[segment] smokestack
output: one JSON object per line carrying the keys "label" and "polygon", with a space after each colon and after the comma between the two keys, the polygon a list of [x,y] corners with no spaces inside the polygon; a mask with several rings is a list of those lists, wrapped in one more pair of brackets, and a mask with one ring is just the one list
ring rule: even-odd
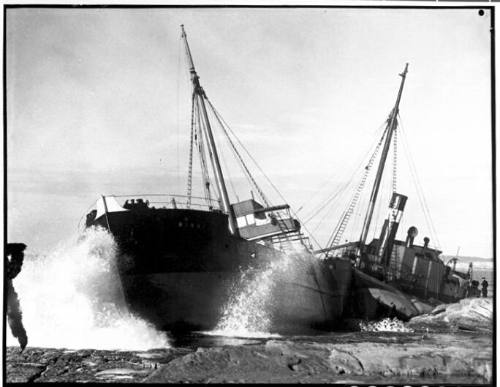
{"label": "smokestack", "polygon": [[428,237],[424,237],[424,248],[427,248],[430,240]]}
{"label": "smokestack", "polygon": [[418,235],[418,229],[414,226],[412,226],[408,229],[407,234],[406,243],[406,247],[412,247],[414,242],[414,238]]}

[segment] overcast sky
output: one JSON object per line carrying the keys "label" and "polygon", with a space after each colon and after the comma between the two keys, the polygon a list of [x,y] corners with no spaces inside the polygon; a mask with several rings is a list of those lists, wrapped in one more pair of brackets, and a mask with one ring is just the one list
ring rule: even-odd
{"label": "overcast sky", "polygon": [[[404,136],[398,136],[398,191],[409,196],[399,236],[404,239],[407,227],[415,224],[420,230],[417,240],[429,235],[448,254],[454,254],[459,246],[461,255],[492,257],[491,118],[489,10],[481,17],[476,9],[200,9],[8,9],[7,14],[8,241],[24,241],[32,251],[46,251],[75,232],[79,219],[100,195],[145,192],[185,194],[189,145],[190,83],[178,25],[185,25],[198,74],[209,98],[292,207],[304,218],[347,182],[381,132],[380,127],[393,107],[405,63],[409,61],[409,71],[400,107]],[[347,202],[348,194],[305,225],[322,244],[327,240]],[[426,221],[407,167],[403,139],[405,136],[434,225],[438,242]],[[238,190],[243,186],[242,174],[218,133],[227,176]],[[249,165],[274,203],[281,201],[253,166]],[[380,225],[389,200],[382,195],[378,223]],[[240,199],[250,198],[248,189],[237,192]],[[362,211],[357,212],[352,223],[360,222]],[[387,166],[387,186],[392,172]]]}

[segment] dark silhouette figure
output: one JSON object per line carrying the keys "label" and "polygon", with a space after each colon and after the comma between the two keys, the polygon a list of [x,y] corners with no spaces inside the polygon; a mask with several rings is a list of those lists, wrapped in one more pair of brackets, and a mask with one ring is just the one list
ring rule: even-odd
{"label": "dark silhouette figure", "polygon": [[488,283],[484,277],[483,276],[483,281],[481,282],[482,290],[482,297],[487,297],[487,293]]}
{"label": "dark silhouette figure", "polygon": [[12,335],[18,339],[22,352],[27,344],[28,340],[25,329],[22,323],[22,314],[18,296],[11,281],[20,273],[23,262],[26,245],[22,243],[7,243],[6,258],[7,302],[7,320],[12,333]]}
{"label": "dark silhouette figure", "polygon": [[472,298],[476,297],[480,297],[481,293],[479,289],[478,290],[479,282],[476,280],[472,280],[468,288],[468,292],[467,297]]}
{"label": "dark silhouette figure", "polygon": [[95,210],[90,211],[86,216],[86,227],[90,227],[92,223],[95,219],[97,214],[97,210],[93,209]]}

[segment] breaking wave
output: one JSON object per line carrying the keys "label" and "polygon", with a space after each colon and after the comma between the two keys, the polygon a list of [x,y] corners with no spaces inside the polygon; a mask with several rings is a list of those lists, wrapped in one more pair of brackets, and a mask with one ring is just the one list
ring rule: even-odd
{"label": "breaking wave", "polygon": [[414,332],[412,328],[407,327],[404,323],[396,318],[390,319],[392,318],[386,318],[379,321],[369,322],[360,322],[359,325],[360,330],[366,332],[401,332],[410,333]]}
{"label": "breaking wave", "polygon": [[258,270],[250,268],[242,273],[223,312],[221,319],[211,334],[236,337],[262,338],[271,337],[280,337],[279,333],[273,333],[273,314],[275,310],[275,287],[283,277],[292,278],[298,270],[297,257],[305,252],[298,247],[288,243],[285,251],[278,258],[268,262],[265,268]]}
{"label": "breaking wave", "polygon": [[[167,335],[158,331],[149,323],[129,312],[126,306],[116,267],[116,245],[111,235],[104,229],[87,229],[81,236],[59,247],[49,255],[26,256],[22,271],[13,281],[14,287],[18,293],[23,313],[23,320],[28,336],[28,345],[34,347],[46,347],[80,349],[86,348],[124,350],[142,350],[169,347]],[[7,345],[17,345],[17,341],[7,328]]]}
{"label": "breaking wave", "polygon": [[242,273],[237,286],[236,285],[231,297],[224,310],[222,317],[212,334],[225,336],[242,337],[270,337],[279,335],[270,333],[271,327],[272,311],[270,307],[270,301],[275,274],[279,266],[286,263],[287,259],[283,258],[272,263],[264,270],[260,272],[254,273],[251,269]]}

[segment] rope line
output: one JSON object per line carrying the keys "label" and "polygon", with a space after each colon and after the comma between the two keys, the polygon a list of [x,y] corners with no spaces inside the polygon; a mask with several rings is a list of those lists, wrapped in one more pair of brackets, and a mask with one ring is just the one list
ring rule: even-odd
{"label": "rope line", "polygon": [[397,151],[397,122],[396,120],[396,125],[393,132],[393,169],[392,184],[393,192],[397,192],[397,162],[398,158]]}
{"label": "rope line", "polygon": [[[205,99],[211,109],[228,141],[234,154],[239,162],[250,184],[256,189],[259,196],[267,207],[271,207],[272,205],[263,192],[252,175],[242,157],[238,151],[227,130],[231,132],[238,142],[245,150],[251,159],[256,163],[253,158],[239,140],[235,133],[231,129],[220,114],[215,108],[209,99],[205,97]],[[280,244],[280,248],[284,248],[282,244],[288,242],[294,238],[294,230],[288,227],[286,221],[279,212],[270,211],[278,220],[277,225],[284,234],[277,239]],[[298,231],[300,242],[305,245],[304,240],[304,236]],[[294,217],[298,218],[294,213]],[[282,199],[286,202],[286,200]]]}
{"label": "rope line", "polygon": [[[207,98],[207,101],[224,132],[232,148],[240,162],[246,171],[247,176],[253,181],[253,184],[262,200],[269,206],[270,202],[258,185],[245,164],[241,155],[237,150],[235,143],[230,138],[229,133],[234,137],[236,141],[241,147],[249,158],[254,164],[270,185],[275,191],[284,203],[288,203],[287,201],[281,193],[269,178],[238,137],[221,115]],[[299,235],[299,239],[304,246],[305,244],[304,240],[311,239],[320,248],[322,247],[299,217],[295,211],[290,206],[289,210],[293,217],[299,221],[303,229],[307,232],[308,236]],[[279,221],[278,224],[281,230],[285,232],[291,231],[286,226],[285,221]],[[286,233],[284,239],[293,238],[293,235]],[[280,214],[273,212],[279,220],[283,220]]]}
{"label": "rope line", "polygon": [[198,143],[198,147],[200,158],[200,164],[202,172],[202,183],[206,200],[209,205],[213,201],[210,188],[210,177],[208,167],[206,161],[205,154],[206,156],[203,138],[203,132],[204,134],[203,125],[203,121],[200,116],[200,108],[198,99],[194,94],[194,98],[196,99],[196,105],[197,131],[198,133],[195,139],[196,139]]}
{"label": "rope line", "polygon": [[440,248],[441,243],[438,238],[438,234],[434,225],[432,218],[431,213],[427,204],[419,179],[416,167],[409,149],[405,132],[403,129],[403,125],[400,115],[399,118],[401,125],[401,130],[403,142],[403,145],[408,156],[408,163],[410,168],[410,172],[412,179],[417,191],[417,197],[421,206],[427,226],[428,227],[432,237],[436,242],[437,247]]}
{"label": "rope line", "polygon": [[244,161],[242,157],[236,148],[227,131],[226,130],[225,125],[229,130],[229,128],[218,112],[214,107],[210,101],[206,99],[216,118],[220,125],[222,130],[226,137],[230,145],[232,150],[239,161],[249,181],[254,187],[256,189],[259,196],[267,207],[270,207],[270,203],[269,201],[259,186],[250,172]]}
{"label": "rope line", "polygon": [[[367,157],[373,152],[374,144],[376,144],[378,139],[378,135],[380,131],[385,125],[387,121],[383,120],[385,121],[373,132],[369,135],[374,138],[370,143],[366,150],[359,159],[359,163],[358,164],[349,178],[348,181],[351,182],[358,173]],[[298,212],[303,209],[306,204],[311,202],[314,197],[316,197],[319,192],[321,192],[322,188],[326,186],[333,178],[336,174],[335,172],[321,184],[319,189],[315,191],[311,197],[301,205],[297,211]],[[323,206],[324,202],[322,201],[316,205],[313,209],[309,210],[311,214],[312,213],[316,212],[319,207]],[[305,218],[311,218],[311,216],[305,216]],[[374,134],[378,134],[375,138]]]}
{"label": "rope line", "polygon": [[351,215],[356,207],[361,193],[365,185],[369,172],[370,172],[378,153],[381,145],[387,133],[387,128],[383,133],[372,154],[366,166],[365,167],[363,175],[359,184],[351,198],[351,199],[347,208],[334,229],[328,241],[328,246],[332,247],[338,244],[344,232]]}
{"label": "rope line", "polygon": [[192,99],[191,118],[190,144],[189,159],[188,171],[187,194],[188,199],[187,204],[187,208],[189,209],[191,204],[192,188],[192,181],[193,159],[193,152],[195,132],[195,106],[194,95]]}

